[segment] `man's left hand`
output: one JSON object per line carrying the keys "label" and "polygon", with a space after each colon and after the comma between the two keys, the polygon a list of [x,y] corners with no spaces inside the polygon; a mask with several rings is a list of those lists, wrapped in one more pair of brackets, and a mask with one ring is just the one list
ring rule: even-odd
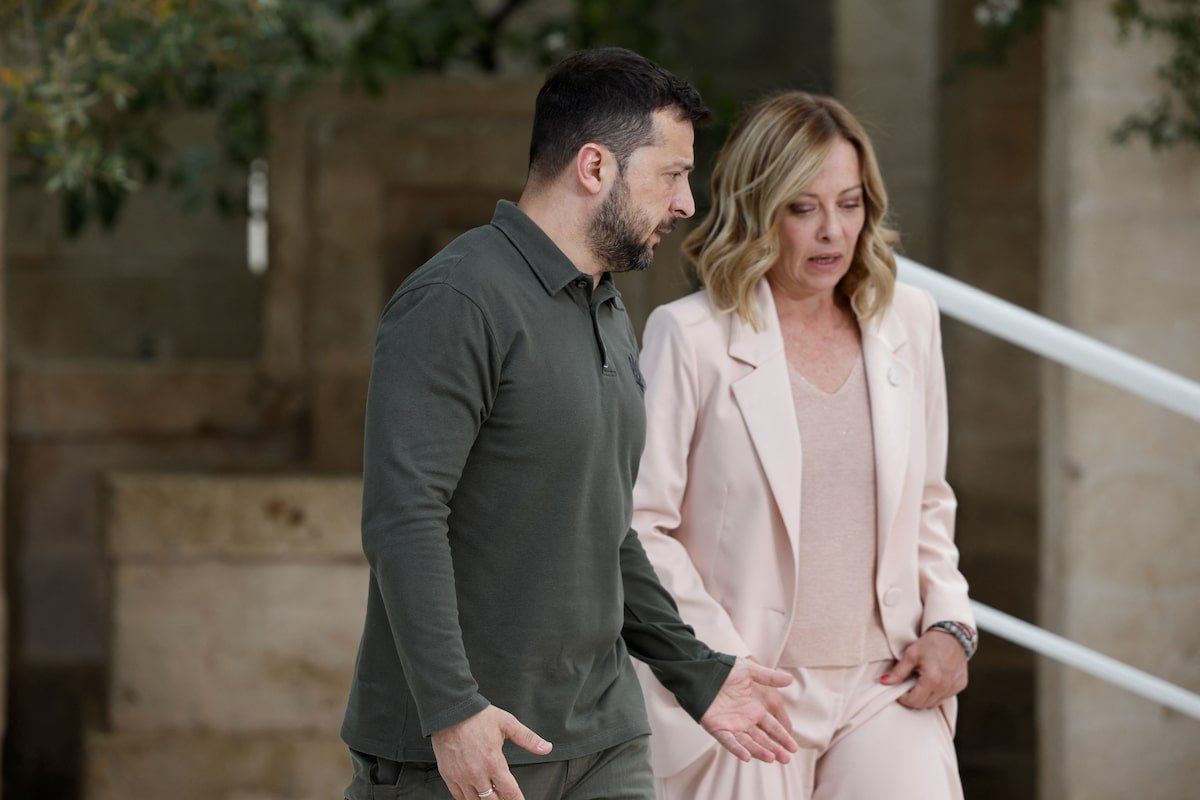
{"label": "man's left hand", "polygon": [[968,683],[966,654],[962,646],[954,636],[934,630],[929,630],[905,650],[902,658],[889,673],[881,677],[881,682],[887,685],[895,685],[905,680],[914,672],[917,676],[917,684],[897,700],[906,707],[919,710],[933,708],[965,689]]}
{"label": "man's left hand", "polygon": [[767,668],[747,659],[738,658],[719,692],[700,721],[701,725],[728,750],[745,763],[755,758],[768,763],[776,761],[787,763],[798,747],[790,732],[792,727],[778,689],[792,683],[792,677],[786,672]]}

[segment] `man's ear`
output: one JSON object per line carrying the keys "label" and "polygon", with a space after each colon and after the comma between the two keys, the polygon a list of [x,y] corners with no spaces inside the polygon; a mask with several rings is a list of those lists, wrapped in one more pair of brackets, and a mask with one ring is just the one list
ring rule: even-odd
{"label": "man's ear", "polygon": [[612,160],[611,153],[602,145],[590,142],[583,145],[577,153],[574,162],[575,177],[580,186],[589,193],[595,195],[600,193],[604,184],[604,175]]}

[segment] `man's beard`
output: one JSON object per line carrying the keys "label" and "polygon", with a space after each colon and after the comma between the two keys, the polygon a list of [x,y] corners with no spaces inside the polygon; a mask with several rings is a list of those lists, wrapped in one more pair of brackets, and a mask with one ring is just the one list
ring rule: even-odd
{"label": "man's beard", "polygon": [[[650,228],[650,223],[645,216],[630,207],[628,185],[622,176],[618,176],[617,181],[592,220],[588,234],[589,244],[593,253],[602,264],[605,271],[618,272],[647,270],[652,265],[654,254],[643,232]],[[673,219],[660,224],[655,230],[663,237],[674,229],[675,223]]]}

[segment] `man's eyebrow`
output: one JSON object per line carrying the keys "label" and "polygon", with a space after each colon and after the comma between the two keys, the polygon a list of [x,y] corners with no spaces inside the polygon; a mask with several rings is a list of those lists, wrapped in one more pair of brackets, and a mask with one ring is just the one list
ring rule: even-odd
{"label": "man's eyebrow", "polygon": [[694,168],[694,162],[689,160],[676,160],[669,165],[669,169],[678,169],[691,172]]}

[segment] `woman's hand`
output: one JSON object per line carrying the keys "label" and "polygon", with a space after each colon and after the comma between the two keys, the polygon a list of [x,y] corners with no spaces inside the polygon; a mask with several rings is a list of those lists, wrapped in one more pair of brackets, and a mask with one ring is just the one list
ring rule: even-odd
{"label": "woman's hand", "polygon": [[891,671],[880,678],[881,682],[887,685],[897,685],[914,673],[918,676],[916,685],[898,699],[901,704],[912,709],[928,709],[933,708],[965,689],[968,683],[967,670],[967,656],[962,646],[954,636],[935,630],[929,630],[905,650],[902,658]]}

